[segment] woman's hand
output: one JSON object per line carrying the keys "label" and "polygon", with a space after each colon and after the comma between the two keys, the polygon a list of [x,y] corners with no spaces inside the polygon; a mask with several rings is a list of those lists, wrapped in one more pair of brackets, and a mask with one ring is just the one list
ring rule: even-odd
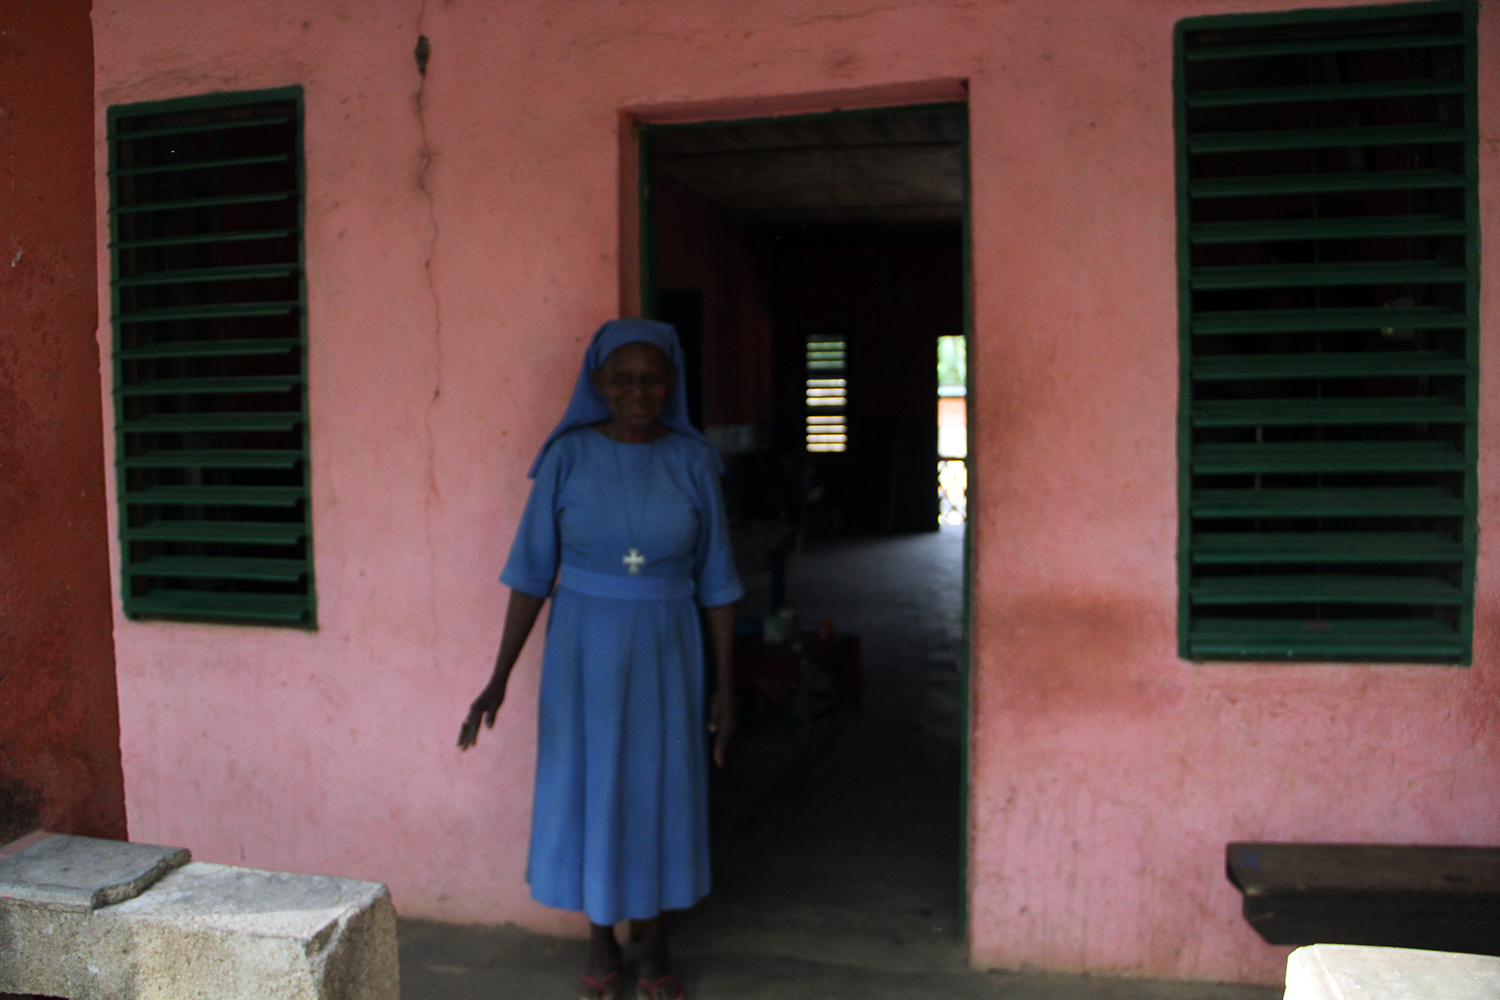
{"label": "woman's hand", "polygon": [[497,712],[503,701],[504,693],[504,683],[497,685],[493,679],[471,705],[469,712],[461,728],[457,745],[460,750],[465,750],[477,743],[481,719],[487,728],[493,728]]}
{"label": "woman's hand", "polygon": [[715,693],[711,702],[708,727],[709,732],[714,734],[713,760],[720,769],[724,766],[725,754],[736,725],[734,695],[731,689],[721,687]]}
{"label": "woman's hand", "polygon": [[509,676],[544,603],[544,598],[513,589],[508,604],[501,640],[491,680],[472,704],[460,731],[457,746],[462,751],[476,744],[481,722],[493,729],[497,711],[502,704]]}
{"label": "woman's hand", "polygon": [[713,760],[718,767],[723,768],[727,747],[735,727],[735,682],[733,670],[733,638],[735,619],[735,609],[733,604],[704,608],[704,617],[707,623],[716,666],[717,686],[710,705],[708,729],[714,736]]}

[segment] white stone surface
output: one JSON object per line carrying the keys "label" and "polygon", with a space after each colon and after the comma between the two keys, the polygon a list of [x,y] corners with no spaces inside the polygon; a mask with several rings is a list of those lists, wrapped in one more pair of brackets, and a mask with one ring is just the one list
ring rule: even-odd
{"label": "white stone surface", "polygon": [[165,873],[188,862],[190,855],[186,849],[60,834],[42,836],[24,848],[0,857],[0,899],[12,899],[83,911],[117,903],[138,895]]}
{"label": "white stone surface", "polygon": [[135,899],[84,913],[12,900],[0,900],[0,992],[32,993],[92,1000],[399,1000],[395,915],[387,888],[376,882],[289,874],[194,862],[168,874]]}
{"label": "white stone surface", "polygon": [[1323,944],[1297,948],[1288,959],[1284,1000],[1497,1000],[1500,996],[1500,957],[1383,947]]}

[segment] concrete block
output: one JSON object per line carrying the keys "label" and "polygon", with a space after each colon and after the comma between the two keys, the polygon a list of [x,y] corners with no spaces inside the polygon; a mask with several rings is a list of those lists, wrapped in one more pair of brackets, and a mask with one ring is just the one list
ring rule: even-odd
{"label": "concrete block", "polygon": [[168,871],[188,863],[191,853],[186,849],[57,834],[43,837],[18,852],[0,858],[0,898],[77,911],[86,911],[132,899]]}
{"label": "concrete block", "polygon": [[1298,948],[1289,956],[1284,1000],[1493,1000],[1500,995],[1500,958],[1480,955],[1383,947],[1321,944]]}
{"label": "concrete block", "polygon": [[395,914],[385,885],[359,880],[280,873],[203,863],[190,863],[166,874],[146,892],[119,904],[85,911],[16,900],[0,900],[0,992],[34,993],[89,1000],[399,1000]]}

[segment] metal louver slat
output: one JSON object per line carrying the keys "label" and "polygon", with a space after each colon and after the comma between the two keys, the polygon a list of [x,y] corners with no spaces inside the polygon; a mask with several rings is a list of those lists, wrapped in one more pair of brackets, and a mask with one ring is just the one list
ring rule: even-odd
{"label": "metal louver slat", "polygon": [[290,471],[306,461],[305,451],[297,450],[234,448],[217,449],[161,448],[117,457],[117,464],[126,469],[177,469],[222,470],[249,469]]}
{"label": "metal louver slat", "polygon": [[171,236],[122,241],[111,244],[111,248],[126,249],[135,249],[157,247],[177,247],[208,243],[229,243],[243,241],[282,239],[294,234],[296,230],[277,229],[273,230],[235,230],[198,234],[187,236]]}
{"label": "metal louver slat", "polygon": [[316,628],[308,483],[303,261],[300,88],[243,93],[108,108],[116,449],[122,566],[122,600],[126,617]]}
{"label": "metal louver slat", "polygon": [[299,377],[292,375],[279,376],[236,376],[205,378],[178,378],[156,379],[120,388],[121,395],[237,394],[283,392],[297,387],[301,382]]}
{"label": "metal louver slat", "polygon": [[1189,95],[1188,107],[1216,107],[1295,102],[1349,100],[1374,97],[1411,97],[1462,93],[1464,88],[1460,81],[1410,79],[1381,82],[1306,86],[1238,88],[1210,91]]}
{"label": "metal louver slat", "polygon": [[1222,444],[1197,444],[1191,450],[1192,472],[1203,475],[1234,475],[1278,473],[1457,472],[1468,468],[1464,454],[1452,445],[1443,441],[1379,442],[1334,440],[1306,442]]}
{"label": "metal louver slat", "polygon": [[159,486],[126,492],[121,499],[127,504],[180,505],[194,505],[292,507],[305,498],[306,492],[300,487],[232,486],[191,486]]}
{"label": "metal louver slat", "polygon": [[305,567],[290,560],[233,557],[187,556],[158,556],[145,559],[128,567],[127,572],[133,576],[151,576],[167,578],[213,578],[232,577],[237,579],[289,583],[296,583],[305,572]]}
{"label": "metal louver slat", "polygon": [[304,525],[288,522],[231,521],[219,520],[174,520],[170,521],[154,521],[122,529],[122,538],[128,541],[169,541],[259,545],[292,545],[304,538]]}
{"label": "metal louver slat", "polygon": [[1189,634],[1190,647],[1204,659],[1300,660],[1304,659],[1393,661],[1456,660],[1466,651],[1462,639],[1450,626],[1439,620],[1418,618],[1398,619],[1352,618],[1335,621],[1320,620],[1292,621],[1204,616],[1194,621]]}
{"label": "metal louver slat", "polygon": [[143,139],[169,136],[188,135],[208,131],[219,132],[227,129],[260,127],[267,125],[286,124],[292,120],[290,116],[263,116],[251,118],[227,119],[206,128],[201,124],[193,124],[164,128],[112,132],[108,135],[109,141],[138,141]]}
{"label": "metal louver slat", "polygon": [[1350,264],[1265,265],[1234,267],[1208,267],[1195,270],[1191,283],[1194,289],[1248,289],[1398,283],[1460,283],[1467,280],[1468,272],[1464,267],[1433,262],[1377,262]]}
{"label": "metal louver slat", "polygon": [[1237,311],[1199,312],[1189,315],[1190,332],[1199,335],[1230,335],[1248,333],[1274,333],[1304,331],[1376,330],[1390,328],[1402,328],[1428,330],[1451,329],[1465,330],[1472,324],[1466,313],[1441,307],[1423,307],[1353,308],[1344,307],[1323,309],[1246,309]]}
{"label": "metal louver slat", "polygon": [[309,609],[308,598],[277,593],[251,592],[237,592],[231,593],[156,587],[145,596],[134,598],[131,609],[138,616],[192,619],[253,624],[275,623],[293,625],[306,625]]}
{"label": "metal louver slat", "polygon": [[287,162],[292,159],[291,154],[273,154],[267,155],[179,162],[131,168],[124,168],[110,171],[109,176],[122,178],[154,174],[198,172],[245,166],[263,166]]}
{"label": "metal louver slat", "polygon": [[116,350],[115,355],[117,360],[128,361],[167,358],[201,357],[205,358],[229,355],[285,354],[301,347],[301,340],[291,338],[257,338],[244,339],[172,341],[161,343],[148,343],[141,346]]}
{"label": "metal louver slat", "polygon": [[1194,403],[1190,420],[1195,427],[1248,427],[1320,425],[1329,426],[1428,423],[1465,424],[1470,417],[1463,404],[1432,397],[1392,397],[1379,398],[1270,399]]}
{"label": "metal louver slat", "polygon": [[1429,532],[1204,532],[1196,538],[1192,557],[1195,563],[1206,565],[1286,563],[1369,563],[1460,562],[1464,557],[1463,545],[1446,535]]}
{"label": "metal louver slat", "polygon": [[1335,239],[1461,235],[1467,230],[1466,221],[1438,215],[1410,215],[1404,216],[1365,218],[1280,219],[1256,222],[1238,222],[1195,225],[1189,231],[1189,240],[1195,244],[1249,242],[1272,240]]}
{"label": "metal louver slat", "polygon": [[1274,378],[1377,377],[1435,375],[1465,375],[1468,369],[1466,360],[1450,352],[1438,351],[1393,351],[1389,352],[1346,352],[1213,356],[1206,356],[1193,360],[1192,373],[1197,380],[1233,380]]}
{"label": "metal louver slat", "polygon": [[295,191],[273,191],[250,194],[192,198],[163,201],[148,200],[126,205],[112,205],[109,211],[111,215],[121,215],[148,212],[173,211],[185,209],[208,208],[217,208],[284,201],[295,197]]}
{"label": "metal louver slat", "polygon": [[301,302],[229,302],[203,305],[163,307],[137,310],[117,315],[117,323],[141,323],[171,321],[225,319],[279,316],[287,316],[301,307]]}
{"label": "metal louver slat", "polygon": [[1464,188],[1469,182],[1467,174],[1439,169],[1381,169],[1369,171],[1325,174],[1255,175],[1239,177],[1216,177],[1192,181],[1188,186],[1190,197],[1203,199],[1288,194],[1309,194]]}
{"label": "metal louver slat", "polygon": [[1202,489],[1194,492],[1187,507],[1191,516],[1197,518],[1270,518],[1311,517],[1349,518],[1356,517],[1458,517],[1465,511],[1463,498],[1437,487],[1366,488],[1246,488]]}
{"label": "metal louver slat", "polygon": [[244,412],[230,412],[158,414],[124,422],[120,425],[124,434],[179,432],[214,432],[288,431],[299,425],[303,418],[299,413],[274,413],[248,411]]}
{"label": "metal louver slat", "polygon": [[1205,605],[1239,605],[1305,603],[1384,604],[1415,605],[1457,605],[1463,603],[1463,595],[1455,585],[1424,577],[1345,574],[1289,574],[1199,578],[1193,585],[1192,596],[1195,603]]}
{"label": "metal louver slat", "polygon": [[1208,44],[1190,49],[1185,54],[1187,61],[1197,61],[1260,58],[1285,55],[1317,55],[1356,51],[1377,51],[1395,48],[1414,49],[1455,46],[1462,43],[1462,39],[1456,39],[1450,34],[1432,34],[1428,35],[1366,35],[1350,38],[1325,37],[1239,44]]}
{"label": "metal louver slat", "polygon": [[1345,127],[1217,134],[1205,135],[1189,140],[1188,148],[1190,153],[1213,153],[1351,147],[1445,143],[1461,143],[1467,138],[1464,129],[1427,125],[1403,126]]}
{"label": "metal louver slat", "polygon": [[[266,264],[266,265],[205,268],[149,273],[133,277],[118,279],[115,284],[121,288],[167,284],[187,284],[236,280],[290,277],[296,273],[297,267],[293,264]],[[229,234],[227,238],[221,238],[216,234],[213,240],[177,241],[176,245],[184,245],[188,242],[224,242],[228,239],[238,238],[244,234]],[[280,236],[289,235],[291,231],[277,230],[271,232]],[[172,241],[146,241],[165,244]]]}

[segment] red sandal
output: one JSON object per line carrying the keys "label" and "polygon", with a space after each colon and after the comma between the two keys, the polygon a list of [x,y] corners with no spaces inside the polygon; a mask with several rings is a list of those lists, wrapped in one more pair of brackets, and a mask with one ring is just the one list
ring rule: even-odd
{"label": "red sandal", "polygon": [[580,995],[580,1000],[620,1000],[623,991],[619,981],[620,972],[617,968],[604,976],[597,978],[586,972],[583,977],[583,990]]}
{"label": "red sandal", "polygon": [[670,973],[652,982],[642,976],[638,981],[637,1000],[683,1000],[685,993],[683,984],[679,976],[675,973]]}

